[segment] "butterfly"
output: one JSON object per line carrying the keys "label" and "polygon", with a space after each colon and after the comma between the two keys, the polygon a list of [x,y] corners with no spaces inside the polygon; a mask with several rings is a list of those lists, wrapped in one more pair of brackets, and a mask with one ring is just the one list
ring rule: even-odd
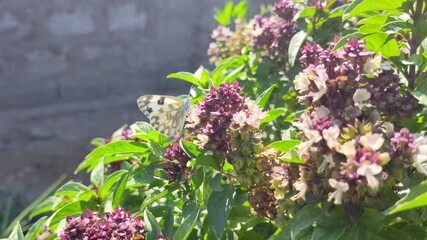
{"label": "butterfly", "polygon": [[191,106],[191,98],[190,93],[184,100],[178,97],[173,96],[159,95],[146,95],[142,96],[137,99],[137,103],[140,110],[147,116],[150,121],[150,124],[158,131],[166,135],[173,136],[178,132],[183,129],[186,117],[189,111]]}

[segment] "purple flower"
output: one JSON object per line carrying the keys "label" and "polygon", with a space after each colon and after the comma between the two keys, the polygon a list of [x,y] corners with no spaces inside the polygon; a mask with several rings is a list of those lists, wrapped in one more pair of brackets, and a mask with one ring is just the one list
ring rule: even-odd
{"label": "purple flower", "polygon": [[206,95],[204,101],[197,105],[196,115],[199,119],[198,124],[190,129],[190,133],[196,136],[200,134],[208,137],[208,140],[204,146],[205,149],[210,150],[216,153],[221,152],[226,153],[229,148],[229,143],[228,138],[230,137],[226,134],[227,130],[232,122],[234,114],[235,114],[247,108],[245,104],[245,98],[238,93],[243,89],[235,82],[232,84],[228,83],[226,84],[222,84],[217,88],[211,88],[210,93]]}
{"label": "purple flower", "polygon": [[106,216],[104,220],[103,230],[105,235],[108,236],[108,239],[115,239],[132,240],[134,237],[139,236],[143,237],[145,234],[145,224],[140,218],[134,219],[132,218],[130,213],[127,212],[120,208],[117,208],[114,212],[110,213],[106,213]]}
{"label": "purple flower", "polygon": [[59,240],[93,240],[97,239],[106,240],[114,239],[121,240],[143,239],[146,234],[144,221],[139,217],[133,219],[129,213],[120,208],[111,213],[106,213],[106,217],[102,219],[98,217],[98,214],[87,209],[81,217],[74,219],[71,216],[67,217],[67,226],[60,235]]}
{"label": "purple flower", "polygon": [[411,133],[408,128],[402,128],[399,132],[395,132],[391,140],[392,145],[395,152],[403,153],[410,152],[415,149],[417,148],[416,138],[415,134]]}
{"label": "purple flower", "polygon": [[103,236],[101,224],[101,220],[96,212],[92,212],[88,209],[86,209],[83,215],[78,218],[74,219],[69,215],[66,219],[67,223],[66,227],[60,235],[59,240],[75,240],[98,239],[107,239]]}
{"label": "purple flower", "polygon": [[288,0],[282,0],[274,4],[274,7],[272,11],[273,15],[275,15],[280,18],[284,20],[289,22],[292,21],[298,11],[298,9],[293,2],[294,1]]}
{"label": "purple flower", "polygon": [[168,146],[168,147],[165,152],[165,161],[170,164],[170,166],[165,168],[164,169],[167,174],[168,174],[169,178],[170,181],[174,181],[178,179],[183,173],[186,169],[187,162],[190,160],[189,156],[183,151],[179,144],[179,142],[180,138],[176,138],[174,142]]}

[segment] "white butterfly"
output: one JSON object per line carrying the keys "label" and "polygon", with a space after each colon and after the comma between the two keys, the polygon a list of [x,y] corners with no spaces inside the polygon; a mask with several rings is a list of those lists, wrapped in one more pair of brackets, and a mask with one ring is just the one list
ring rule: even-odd
{"label": "white butterfly", "polygon": [[178,97],[162,95],[145,95],[138,98],[137,101],[138,106],[143,113],[148,117],[152,126],[158,131],[166,135],[173,136],[178,132],[183,129],[186,117],[190,109],[192,97],[189,94],[185,100]]}

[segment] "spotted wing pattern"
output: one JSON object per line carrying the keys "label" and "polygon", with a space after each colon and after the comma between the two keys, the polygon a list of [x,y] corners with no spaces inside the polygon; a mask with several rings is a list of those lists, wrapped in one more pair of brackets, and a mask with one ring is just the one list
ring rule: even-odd
{"label": "spotted wing pattern", "polygon": [[191,101],[191,98],[187,98],[185,101],[177,97],[172,96],[158,95],[145,95],[138,98],[137,102],[138,106],[143,113],[147,116],[150,121],[150,124],[157,130],[162,133],[166,135],[173,136],[179,131],[183,128],[185,122],[185,118],[189,109],[189,105]]}

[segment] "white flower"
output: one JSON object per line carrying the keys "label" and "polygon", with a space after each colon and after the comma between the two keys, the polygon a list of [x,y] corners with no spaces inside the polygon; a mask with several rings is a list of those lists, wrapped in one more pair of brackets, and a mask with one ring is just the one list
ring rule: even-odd
{"label": "white flower", "polygon": [[339,205],[342,203],[342,197],[343,193],[349,190],[349,186],[348,183],[335,180],[336,179],[331,178],[328,182],[331,187],[337,189],[333,192],[328,194],[328,201],[332,201],[330,200],[334,199],[334,204]]}
{"label": "white flower", "polygon": [[293,185],[294,188],[298,191],[299,191],[298,193],[290,198],[293,202],[294,201],[298,199],[302,199],[305,200],[305,194],[307,190],[307,186],[306,183],[300,180],[297,180]]}
{"label": "white flower", "polygon": [[308,90],[309,90],[310,81],[308,78],[307,74],[303,72],[301,72],[295,77],[294,84],[295,90],[296,90],[301,93],[303,93]]}
{"label": "white flower", "polygon": [[380,55],[376,55],[375,57],[371,57],[367,59],[366,63],[365,63],[363,71],[367,74],[375,75],[381,67],[381,62],[382,60]]}
{"label": "white flower", "polygon": [[325,140],[327,144],[330,149],[334,149],[338,143],[337,140],[340,134],[340,130],[338,126],[336,125],[333,126],[328,128],[329,129],[324,129],[322,132],[323,137]]}
{"label": "white flower", "polygon": [[382,134],[374,133],[375,134],[369,133],[366,134],[360,137],[360,142],[364,147],[368,147],[374,150],[375,151],[379,149],[380,149],[384,142],[384,137],[383,139]]}
{"label": "white flower", "polygon": [[357,174],[365,177],[367,181],[368,186],[373,190],[375,191],[378,189],[379,183],[378,179],[374,176],[378,174],[382,171],[382,167],[380,165],[374,164],[364,164],[357,169]]}
{"label": "white flower", "polygon": [[353,159],[355,156],[356,152],[355,143],[356,143],[354,139],[349,141],[348,141],[341,145],[338,145],[336,148],[337,151],[343,154],[349,159]]}
{"label": "white flower", "polygon": [[320,166],[319,167],[317,171],[317,173],[322,173],[326,168],[330,169],[334,167],[335,166],[335,162],[333,160],[333,155],[330,153],[326,155],[322,155],[324,156],[324,160]]}
{"label": "white flower", "polygon": [[[303,94],[309,91],[306,95],[306,97],[312,97],[314,102],[318,100],[326,93],[327,89],[326,81],[329,79],[324,66],[320,65],[313,69],[309,70],[306,72],[299,73],[295,78],[294,83],[295,88],[298,92]],[[313,82],[317,89],[317,92],[314,92],[310,87],[311,82],[312,84]]]}
{"label": "white flower", "polygon": [[313,81],[316,86],[318,90],[317,92],[310,92],[310,93],[306,95],[309,96],[313,97],[313,101],[317,101],[318,100],[326,93],[327,89],[326,81],[328,80],[328,76],[326,72],[326,70],[323,65],[318,65],[315,69],[308,72],[308,78],[312,81]]}
{"label": "white flower", "polygon": [[198,134],[197,136],[197,140],[194,140],[194,144],[198,145],[199,147],[203,148],[208,141],[209,141],[209,137],[206,135],[202,134]]}
{"label": "white flower", "polygon": [[328,116],[330,113],[329,109],[322,105],[319,107],[314,108],[313,115],[315,118],[322,119]]}
{"label": "white flower", "polygon": [[418,147],[414,150],[414,154],[412,156],[412,160],[418,172],[422,173],[425,175],[427,175],[427,168],[425,164],[427,160],[427,144],[424,144],[424,141],[427,140],[427,138],[423,137],[419,137],[416,141],[418,143]]}
{"label": "white flower", "polygon": [[315,143],[320,142],[318,141],[322,140],[322,137],[319,132],[320,131],[315,130],[305,129],[302,131],[304,132],[304,136],[309,140]]}
{"label": "white flower", "polygon": [[297,149],[299,157],[302,161],[309,159],[309,153],[310,147],[311,147],[313,143],[310,141],[305,141],[301,143],[297,146]]}
{"label": "white flower", "polygon": [[370,99],[371,95],[371,93],[365,89],[361,88],[363,89],[357,89],[354,94],[353,97],[354,105],[360,109],[365,105],[364,102]]}
{"label": "white flower", "polygon": [[240,127],[244,126],[246,122],[247,118],[247,116],[245,112],[243,111],[241,111],[233,115],[233,121],[238,124],[239,124]]}

